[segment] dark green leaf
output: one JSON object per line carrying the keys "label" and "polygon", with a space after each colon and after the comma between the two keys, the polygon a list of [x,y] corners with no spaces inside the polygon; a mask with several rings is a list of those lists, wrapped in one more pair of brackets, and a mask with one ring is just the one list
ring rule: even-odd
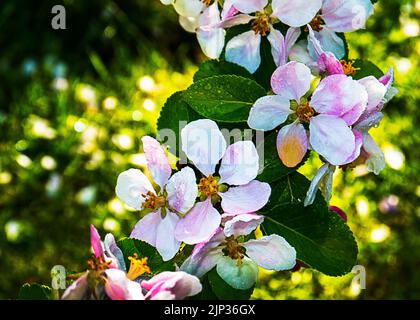
{"label": "dark green leaf", "polygon": [[356,59],[355,61],[354,59],[353,67],[361,69],[356,72],[356,73],[353,78],[358,80],[359,79],[369,76],[373,76],[377,78],[379,78],[383,76],[384,75],[381,69],[375,65],[375,64],[368,60],[366,60]]}
{"label": "dark green leaf", "polygon": [[206,118],[222,122],[234,123],[247,121],[250,109],[256,100],[266,94],[266,90],[253,80],[233,75],[223,75],[221,76],[216,76],[204,79],[195,83],[183,93],[183,99],[199,114]]}
{"label": "dark green leaf", "polygon": [[49,300],[51,296],[51,290],[52,289],[47,286],[38,284],[31,284],[25,283],[21,288],[19,293],[18,300]]}
{"label": "dark green leaf", "polygon": [[357,245],[350,229],[339,216],[329,210],[325,201],[319,191],[313,205],[304,208],[303,202],[310,183],[304,176],[295,172],[272,186],[272,196],[265,213],[266,217],[262,227],[265,234],[277,234],[284,237],[297,251],[297,258],[313,268],[327,275],[334,276],[340,276],[350,272],[357,259]]}
{"label": "dark green leaf", "polygon": [[250,289],[245,290],[241,290],[235,289],[228,285],[218,274],[215,267],[207,274],[209,282],[213,292],[219,299],[224,300],[248,300],[252,294],[254,289],[253,287]]}
{"label": "dark green leaf", "polygon": [[136,239],[130,238],[125,238],[118,241],[118,247],[122,250],[127,268],[128,269],[130,265],[129,257],[137,254],[139,258],[147,257],[148,258],[147,262],[152,272],[152,276],[158,273],[165,271],[172,271],[175,269],[174,264],[170,261],[164,262],[160,255],[154,247],[142,241]]}
{"label": "dark green leaf", "polygon": [[211,60],[205,62],[200,65],[199,69],[194,76],[194,82],[207,78],[219,75],[235,75],[240,76],[246,78],[253,79],[253,76],[244,68],[236,64],[225,61]]}

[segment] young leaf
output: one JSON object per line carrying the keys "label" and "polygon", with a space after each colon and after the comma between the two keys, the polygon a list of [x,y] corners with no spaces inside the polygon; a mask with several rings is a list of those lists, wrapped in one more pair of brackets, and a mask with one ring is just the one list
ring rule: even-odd
{"label": "young leaf", "polygon": [[250,109],[256,100],[266,94],[266,90],[253,80],[233,75],[223,75],[203,79],[195,83],[186,90],[183,94],[184,100],[199,114],[206,118],[222,122],[235,123],[247,121]]}
{"label": "young leaf", "polygon": [[25,283],[21,288],[18,296],[18,300],[50,300],[51,296],[51,288],[47,286],[38,284],[33,284]]}
{"label": "young leaf", "polygon": [[207,78],[219,75],[235,75],[240,76],[246,78],[253,79],[253,76],[244,68],[234,63],[229,62],[225,61],[212,60],[204,62],[200,65],[199,69],[194,76],[194,82]]}
{"label": "young leaf", "polygon": [[284,237],[297,251],[297,258],[313,268],[327,275],[334,276],[340,276],[350,272],[356,262],[358,250],[356,242],[350,229],[339,216],[329,210],[324,199],[318,191],[314,204],[307,207],[303,207],[303,202],[310,183],[304,176],[295,172],[272,186],[273,191],[270,202],[266,209],[263,230],[264,234],[277,234]]}

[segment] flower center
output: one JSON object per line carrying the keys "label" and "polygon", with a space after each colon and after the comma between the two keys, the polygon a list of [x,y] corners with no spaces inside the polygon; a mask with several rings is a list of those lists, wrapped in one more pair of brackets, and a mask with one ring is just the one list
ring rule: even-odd
{"label": "flower center", "polygon": [[341,60],[340,62],[343,67],[343,72],[344,70],[345,75],[355,75],[358,70],[360,70],[360,68],[356,68],[353,66],[354,62],[347,61],[345,60]]}
{"label": "flower center", "polygon": [[209,197],[218,193],[218,182],[211,174],[209,177],[205,177],[201,178],[200,183],[199,181],[198,187],[202,195],[204,195],[207,197]]}
{"label": "flower center", "polygon": [[252,25],[252,29],[256,34],[260,34],[262,36],[266,36],[270,33],[272,20],[269,14],[261,14],[253,21]]}
{"label": "flower center", "polygon": [[315,110],[310,106],[309,102],[306,102],[306,103],[299,105],[296,110],[296,114],[300,121],[303,122],[309,122],[311,118],[315,115]]}
{"label": "flower center", "polygon": [[245,252],[245,248],[240,244],[238,240],[231,236],[226,239],[226,241],[225,254],[231,258],[237,261],[238,266],[242,264],[242,261],[244,257]]}
{"label": "flower center", "polygon": [[110,268],[112,261],[106,261],[104,257],[102,256],[99,257],[93,256],[87,261],[89,271],[90,270],[99,273],[101,273]]}
{"label": "flower center", "polygon": [[[309,24],[313,30],[318,32],[322,30],[323,30],[323,25],[325,25],[325,23],[321,16],[322,15],[317,15]],[[305,32],[309,32],[309,28],[307,27],[304,28]]]}
{"label": "flower center", "polygon": [[211,5],[212,1],[213,0],[202,0],[203,4],[208,7]]}
{"label": "flower center", "polygon": [[129,279],[134,281],[136,279],[145,273],[149,274],[152,272],[147,264],[147,262],[148,258],[146,257],[139,259],[138,255],[139,254],[135,253],[127,259],[131,260],[130,261],[130,267],[127,276]]}
{"label": "flower center", "polygon": [[142,198],[143,196],[146,200],[143,203],[142,207],[144,208],[142,209],[147,209],[156,210],[165,206],[166,204],[166,198],[162,196],[158,196],[153,193],[149,191],[146,195],[142,194]]}

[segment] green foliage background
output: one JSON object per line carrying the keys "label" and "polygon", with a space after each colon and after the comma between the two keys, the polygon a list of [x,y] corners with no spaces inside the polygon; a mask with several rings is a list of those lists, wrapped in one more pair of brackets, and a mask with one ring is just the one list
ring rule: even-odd
{"label": "green foliage background", "polygon": [[[194,36],[185,32],[178,26],[177,17],[172,8],[161,5],[159,1],[131,0],[122,1],[102,0],[83,1],[71,0],[61,1],[67,10],[67,30],[55,31],[50,27],[51,9],[56,1],[40,1],[6,0],[0,6],[0,190],[0,298],[16,298],[21,285],[26,282],[50,283],[50,269],[59,263],[71,271],[83,270],[89,252],[88,223],[94,223],[102,233],[112,232],[118,237],[127,236],[139,217],[115,198],[114,187],[118,173],[130,167],[144,167],[140,138],[146,134],[153,134],[161,107],[170,95],[189,86],[199,63],[204,60]],[[352,274],[337,279],[306,269],[292,273],[262,273],[253,297],[259,299],[420,299],[420,276],[417,271],[420,259],[420,183],[418,118],[419,82],[418,58],[420,54],[419,31],[420,0],[386,0],[376,4],[376,14],[369,20],[367,30],[349,34],[350,58],[369,59],[386,71],[389,66],[394,66],[399,94],[386,108],[384,122],[372,133],[385,152],[388,167],[378,176],[368,174],[363,166],[336,175],[333,204],[342,208],[347,214],[360,248],[358,263],[366,268],[367,278],[366,291],[352,283]],[[318,158],[311,158],[299,171],[311,179],[320,163]]]}

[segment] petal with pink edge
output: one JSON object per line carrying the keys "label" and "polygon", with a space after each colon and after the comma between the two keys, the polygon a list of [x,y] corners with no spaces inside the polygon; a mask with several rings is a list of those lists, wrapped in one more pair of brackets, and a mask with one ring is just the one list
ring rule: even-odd
{"label": "petal with pink edge", "polygon": [[362,144],[363,144],[363,137],[362,133],[355,129],[352,130],[352,131],[355,137],[355,148],[352,154],[346,161],[346,163],[350,163],[354,161],[360,156]]}
{"label": "petal with pink edge", "polygon": [[109,269],[105,271],[106,276],[105,285],[105,290],[108,297],[112,300],[144,300],[144,298],[140,284],[129,279],[127,277],[125,272],[117,269]]}
{"label": "petal with pink edge", "polygon": [[367,92],[368,96],[368,102],[367,107],[365,113],[370,114],[373,112],[379,112],[381,107],[382,107],[381,103],[385,97],[387,90],[386,86],[384,85],[377,79],[373,76],[368,76],[357,81],[364,86]]}
{"label": "petal with pink edge", "polygon": [[97,257],[101,257],[103,255],[104,251],[103,245],[101,239],[101,238],[96,228],[91,223],[90,228],[90,237],[91,247],[95,256]]}
{"label": "petal with pink edge", "polygon": [[213,174],[217,165],[224,154],[226,149],[226,142],[224,137],[216,123],[214,121],[206,119],[202,119],[191,122],[184,127],[181,132],[182,148],[190,161],[206,176]]}
{"label": "petal with pink edge", "polygon": [[255,146],[252,141],[238,141],[228,147],[221,161],[221,166],[219,170],[220,179],[219,183],[226,183],[230,185],[243,185],[248,183],[253,180],[257,176],[259,168],[259,157]]}
{"label": "petal with pink edge", "polygon": [[256,212],[260,209],[264,207],[267,203],[271,194],[271,188],[269,184],[265,183],[255,180],[254,180],[249,183],[245,185],[234,187],[229,188],[227,192],[219,193],[219,194],[222,199],[221,205],[223,210],[227,213],[239,214]]}
{"label": "petal with pink edge", "polygon": [[152,212],[148,214],[138,221],[131,233],[130,237],[146,242],[155,247],[156,247],[157,230],[162,220],[161,213],[159,209],[158,211]]}
{"label": "petal with pink edge", "polygon": [[228,42],[226,46],[225,59],[229,62],[235,63],[247,69],[251,73],[255,73],[259,67],[261,63],[260,49],[261,39],[261,35],[257,34],[253,31],[248,31],[234,37]]}
{"label": "petal with pink edge", "polygon": [[179,216],[174,213],[168,210],[166,215],[159,224],[156,230],[156,248],[163,259],[163,261],[168,261],[174,257],[179,250],[181,244],[182,243],[175,238],[175,229],[177,224],[179,220]]}
{"label": "petal with pink edge", "polygon": [[118,176],[116,188],[115,190],[118,197],[124,202],[131,207],[135,209],[140,210],[145,199],[144,195],[145,195],[149,192],[155,193],[154,189],[152,185],[148,179],[140,170],[136,169],[130,169],[123,172]]}
{"label": "petal with pink edge", "polygon": [[322,17],[328,27],[329,28],[336,32],[350,32],[365,28],[366,22],[373,13],[374,9],[372,2],[369,0],[324,0],[322,7]]}
{"label": "petal with pink edge", "polygon": [[171,174],[172,170],[166,153],[164,149],[157,140],[153,138],[145,135],[142,139],[143,147],[148,167],[152,175],[155,182],[163,189],[169,178]]}
{"label": "petal with pink edge", "polygon": [[70,287],[67,287],[62,296],[61,299],[66,300],[81,300],[85,299],[88,294],[88,272],[86,272],[69,286]]}
{"label": "petal with pink edge", "polygon": [[296,263],[296,250],[282,237],[273,233],[272,235],[266,236],[256,240],[250,240],[243,245],[246,250],[246,255],[261,267],[268,270],[276,270],[274,271],[288,270],[292,269]]}
{"label": "petal with pink edge", "polygon": [[251,213],[244,214],[234,215],[227,214],[222,215],[222,220],[226,220],[224,224],[224,232],[227,238],[232,235],[236,237],[248,235],[253,231],[261,224],[262,224],[264,220],[264,216]]}
{"label": "petal with pink edge", "polygon": [[196,244],[204,241],[210,238],[210,237],[220,225],[221,220],[221,216],[217,210],[213,206],[209,197],[207,200],[197,203],[186,216],[179,221],[175,229],[175,237],[180,241],[182,241],[188,244]]}
{"label": "petal with pink edge", "polygon": [[312,20],[316,15],[321,8],[322,4],[322,0],[292,0],[294,1],[286,0],[273,0],[272,4],[273,12],[273,16],[279,18],[279,20],[287,25],[294,27],[300,27],[312,21]]}
{"label": "petal with pink edge", "polygon": [[355,137],[353,133],[346,123],[341,119],[337,117],[329,115],[319,115],[312,118],[310,122],[310,142],[311,146],[315,151],[326,159],[330,163],[334,165],[341,165],[345,164],[347,160],[353,153],[355,149]]}
{"label": "petal with pink edge", "polygon": [[275,95],[270,95],[258,99],[253,106],[250,111],[248,122],[249,127],[256,130],[269,131],[274,129],[286,121],[289,115],[293,112],[290,108],[290,102],[288,99]]}
{"label": "petal with pink edge", "polygon": [[319,113],[338,117],[344,120],[348,125],[352,125],[356,122],[366,109],[368,101],[368,95],[364,86],[346,75],[336,74],[324,78],[319,84],[312,95],[311,106]]}
{"label": "petal with pink edge", "polygon": [[273,74],[271,80],[271,86],[274,92],[279,96],[285,98],[289,100],[294,100],[300,102],[301,98],[309,91],[311,83],[311,72],[309,68],[303,64],[298,62],[292,61],[283,66],[278,67]]}
{"label": "petal with pink edge", "polygon": [[196,181],[196,177],[194,171],[189,167],[185,167],[178,172],[173,175],[169,180],[166,186],[167,196],[169,206],[175,210],[180,213],[185,213],[192,208],[194,204],[198,194],[198,189]]}
{"label": "petal with pink edge", "polygon": [[279,157],[285,166],[290,167],[294,167],[301,163],[307,152],[308,148],[308,142],[307,133],[303,125],[298,122],[293,123],[285,126],[279,131],[277,138],[277,149]]}

